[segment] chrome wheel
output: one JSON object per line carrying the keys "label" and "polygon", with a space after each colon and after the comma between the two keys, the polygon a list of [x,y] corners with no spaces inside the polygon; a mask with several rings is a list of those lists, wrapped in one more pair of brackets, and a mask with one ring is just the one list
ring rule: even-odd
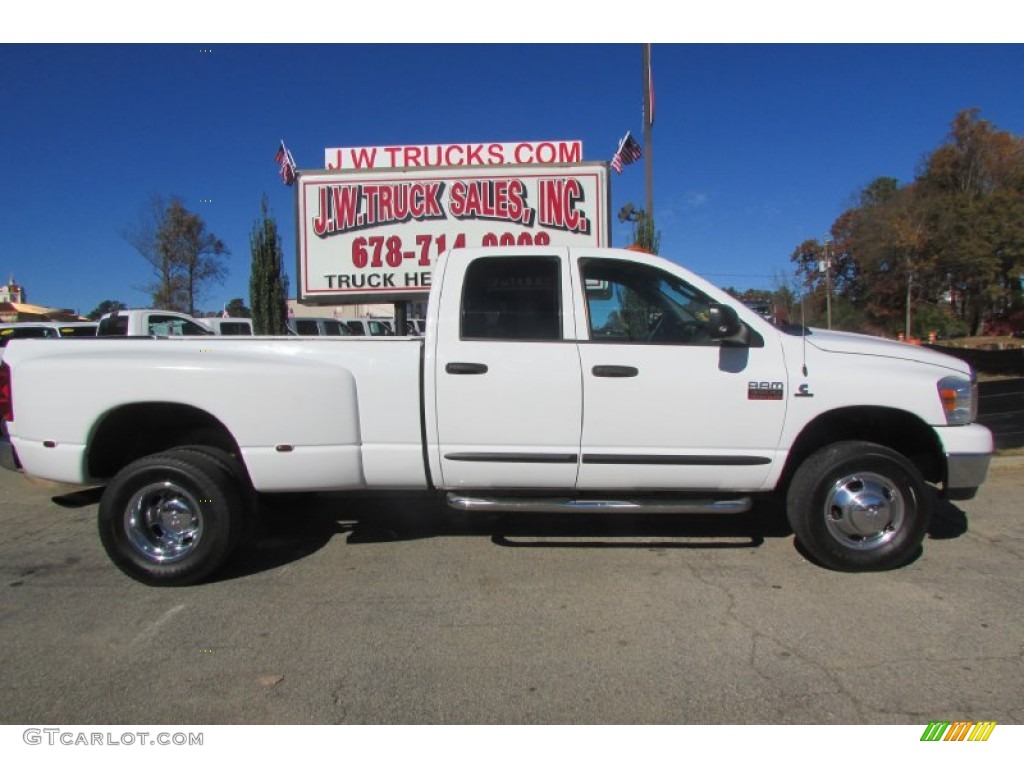
{"label": "chrome wheel", "polygon": [[195,496],[181,486],[169,481],[150,483],[138,490],[131,498],[125,508],[124,527],[130,544],[147,559],[155,563],[173,563],[185,558],[196,549],[202,537],[203,529],[203,518],[199,503]]}
{"label": "chrome wheel", "polygon": [[860,472],[847,475],[835,482],[827,493],[824,506],[826,528],[835,539],[845,546],[861,550],[870,550],[884,545],[896,535],[903,524],[906,511],[906,502],[900,489],[891,479],[879,474],[868,472]]}

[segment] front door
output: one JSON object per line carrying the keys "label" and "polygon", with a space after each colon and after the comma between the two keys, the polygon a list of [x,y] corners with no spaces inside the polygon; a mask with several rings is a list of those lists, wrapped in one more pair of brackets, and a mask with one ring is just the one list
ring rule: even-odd
{"label": "front door", "polygon": [[714,300],[685,279],[657,265],[597,257],[578,259],[582,288],[578,295],[579,312],[587,324],[580,341],[584,396],[584,415],[578,488],[582,490],[633,488],[694,491],[722,489],[755,490],[761,487],[777,458],[777,447],[785,415],[787,382],[781,347],[776,334],[752,334],[750,347],[725,346],[710,337],[708,308]]}

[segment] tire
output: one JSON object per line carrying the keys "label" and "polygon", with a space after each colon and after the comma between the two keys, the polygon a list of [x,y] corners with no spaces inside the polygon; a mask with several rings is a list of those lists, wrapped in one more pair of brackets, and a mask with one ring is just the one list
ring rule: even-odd
{"label": "tire", "polygon": [[811,455],[797,470],[788,488],[786,502],[787,516],[797,540],[811,557],[826,568],[842,571],[878,571],[901,567],[918,554],[931,517],[932,495],[916,467],[899,453],[880,445],[863,441],[845,441],[828,446]]}
{"label": "tire", "polygon": [[181,449],[148,456],[133,462],[120,471],[106,488],[99,504],[98,524],[101,541],[110,559],[125,573],[138,581],[155,586],[180,586],[194,583],[208,576],[230,557],[241,536],[245,507],[237,482],[214,458],[194,450]]}

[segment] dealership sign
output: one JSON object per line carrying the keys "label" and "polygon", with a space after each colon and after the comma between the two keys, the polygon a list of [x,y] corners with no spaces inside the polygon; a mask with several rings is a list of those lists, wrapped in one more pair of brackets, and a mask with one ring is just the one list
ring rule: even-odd
{"label": "dealership sign", "polygon": [[[610,238],[608,168],[606,162],[569,164],[487,165],[381,168],[374,170],[303,171],[296,182],[297,196],[299,302],[313,304],[380,302],[410,299],[429,291],[433,265],[440,253],[450,248],[524,245],[607,246]],[[524,145],[472,145],[476,146],[515,147]]]}
{"label": "dealership sign", "polygon": [[333,148],[325,148],[325,167],[329,170],[348,169],[352,170],[409,168],[483,166],[515,164],[565,164],[582,162],[582,141],[542,141],[509,143],[479,143]]}

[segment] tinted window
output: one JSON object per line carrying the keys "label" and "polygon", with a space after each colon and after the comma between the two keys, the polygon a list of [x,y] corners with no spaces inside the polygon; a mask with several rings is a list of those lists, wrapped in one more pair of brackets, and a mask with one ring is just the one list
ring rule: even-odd
{"label": "tinted window", "polygon": [[97,336],[97,327],[94,325],[66,325],[60,326],[59,330],[61,337],[84,336]]}
{"label": "tinted window", "polygon": [[347,325],[350,329],[351,335],[365,335],[364,329],[362,323],[358,321],[348,321]]}
{"label": "tinted window", "polygon": [[562,339],[560,272],[560,260],[556,257],[533,257],[511,258],[486,257],[474,261],[467,271],[463,293],[461,334],[464,339],[554,340]]}
{"label": "tinted window", "polygon": [[320,335],[317,321],[313,320],[295,320],[296,333],[301,336],[316,336]]}
{"label": "tinted window", "polygon": [[97,331],[97,336],[126,336],[128,332],[128,327],[129,323],[127,315],[116,315],[102,319],[99,324]]}
{"label": "tinted window", "polygon": [[149,334],[159,336],[198,336],[213,335],[212,331],[201,325],[183,318],[172,316],[151,315],[148,324]]}
{"label": "tinted window", "polygon": [[24,327],[12,327],[0,329],[0,347],[6,346],[11,339],[20,338],[38,338],[55,337],[58,335],[56,329],[52,328],[33,326],[26,326]]}
{"label": "tinted window", "polygon": [[368,323],[370,335],[379,336],[385,336],[394,335],[389,324],[379,321],[370,320]]}
{"label": "tinted window", "polygon": [[333,320],[325,320],[324,325],[325,335],[332,336],[343,336],[350,335],[347,327],[339,321]]}
{"label": "tinted window", "polygon": [[222,321],[219,326],[221,335],[252,335],[251,329],[248,323],[238,322]]}
{"label": "tinted window", "polygon": [[711,344],[709,308],[713,301],[703,293],[675,276],[648,265],[604,259],[583,259],[581,265],[587,300],[590,339],[594,341],[615,342],[643,342],[667,344]]}

